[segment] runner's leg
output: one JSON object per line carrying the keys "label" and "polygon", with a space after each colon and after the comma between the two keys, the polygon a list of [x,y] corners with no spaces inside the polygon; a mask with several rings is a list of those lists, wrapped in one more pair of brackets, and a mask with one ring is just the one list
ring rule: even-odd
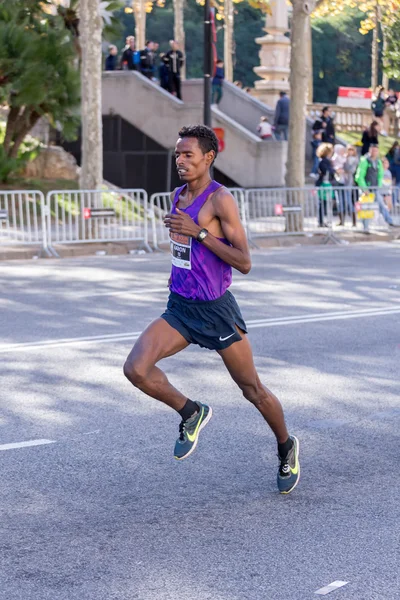
{"label": "runner's leg", "polygon": [[226,349],[218,351],[224,362],[231,376],[242,391],[245,398],[251,402],[257,408],[269,425],[277,438],[278,443],[283,444],[288,440],[289,435],[286,426],[282,407],[276,396],[267,388],[262,384],[255,368],[251,346],[247,336],[244,334],[242,340],[233,344]]}
{"label": "runner's leg", "polygon": [[171,356],[181,351],[189,345],[185,338],[162,318],[158,318],[152,323],[147,328],[140,336],[126,360],[124,367],[124,374],[133,385],[151,397],[163,402],[177,411],[182,410],[188,398],[171,385],[163,371],[155,366],[161,359]]}

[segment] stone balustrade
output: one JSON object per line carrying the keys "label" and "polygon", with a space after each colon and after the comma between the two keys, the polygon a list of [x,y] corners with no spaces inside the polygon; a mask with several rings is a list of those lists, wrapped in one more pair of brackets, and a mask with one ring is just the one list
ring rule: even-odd
{"label": "stone balustrade", "polygon": [[[365,109],[345,107],[330,104],[330,106],[335,115],[335,127],[337,132],[344,131],[362,132],[368,127],[373,119],[373,112],[369,109]],[[322,112],[323,107],[327,104],[317,103],[307,105],[307,116],[313,119],[317,118]]]}

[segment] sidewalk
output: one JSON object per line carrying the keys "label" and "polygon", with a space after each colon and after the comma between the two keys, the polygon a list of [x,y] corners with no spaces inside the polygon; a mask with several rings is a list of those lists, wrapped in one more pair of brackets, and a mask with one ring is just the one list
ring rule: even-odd
{"label": "sidewalk", "polygon": [[[100,252],[109,255],[121,255],[136,251],[141,252],[139,242],[107,242],[98,243],[54,245],[53,247],[61,258],[80,256],[95,255]],[[294,235],[273,235],[257,238],[254,241],[257,247],[261,248],[321,245],[326,242],[327,230],[320,233],[314,234],[309,233]],[[384,241],[390,242],[400,238],[400,228],[389,232],[381,231],[373,231],[368,235],[360,231],[333,229],[333,236],[344,244],[363,242]],[[0,260],[35,260],[39,258],[46,258],[40,246],[15,246],[11,245],[5,246],[0,246]],[[168,244],[162,244],[162,250],[168,251]],[[326,243],[333,244],[332,239]]]}

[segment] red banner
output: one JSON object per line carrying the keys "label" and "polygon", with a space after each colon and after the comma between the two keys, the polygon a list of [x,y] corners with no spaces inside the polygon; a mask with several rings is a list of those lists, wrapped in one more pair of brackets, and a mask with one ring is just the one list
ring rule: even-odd
{"label": "red banner", "polygon": [[367,88],[359,88],[343,87],[339,87],[338,97],[342,98],[365,99],[372,99],[372,90]]}

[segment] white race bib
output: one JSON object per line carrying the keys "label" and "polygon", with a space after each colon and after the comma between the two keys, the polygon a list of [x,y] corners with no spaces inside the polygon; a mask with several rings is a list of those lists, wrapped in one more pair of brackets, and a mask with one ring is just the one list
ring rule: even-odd
{"label": "white race bib", "polygon": [[170,233],[170,241],[172,264],[176,267],[191,270],[191,261],[192,239],[191,237],[180,234],[174,233]]}

